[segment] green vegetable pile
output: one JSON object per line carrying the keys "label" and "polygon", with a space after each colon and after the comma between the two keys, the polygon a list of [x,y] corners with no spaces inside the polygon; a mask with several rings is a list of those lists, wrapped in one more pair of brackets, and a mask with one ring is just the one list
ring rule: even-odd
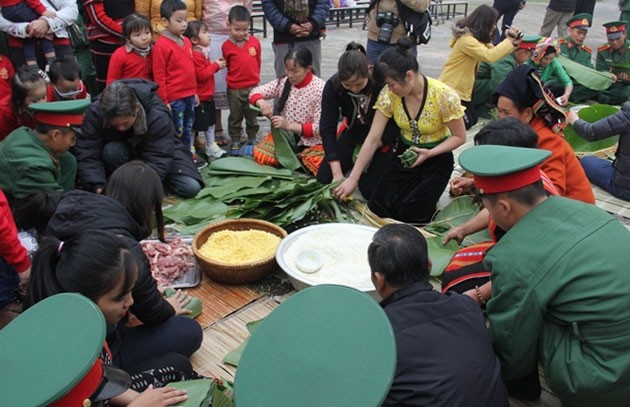
{"label": "green vegetable pile", "polygon": [[164,217],[179,225],[180,233],[186,235],[194,234],[205,225],[223,219],[249,218],[262,219],[283,227],[289,231],[311,224],[327,222],[347,222],[354,223],[356,219],[355,214],[346,205],[335,200],[332,190],[337,184],[323,185],[313,178],[298,174],[288,169],[278,169],[273,167],[260,165],[250,159],[241,157],[229,157],[214,161],[204,175],[206,186],[195,198],[184,200],[164,210]]}
{"label": "green vegetable pile", "polygon": [[404,153],[398,156],[400,159],[403,166],[407,168],[411,168],[416,161],[418,157],[418,153],[414,151],[411,148],[407,148]]}

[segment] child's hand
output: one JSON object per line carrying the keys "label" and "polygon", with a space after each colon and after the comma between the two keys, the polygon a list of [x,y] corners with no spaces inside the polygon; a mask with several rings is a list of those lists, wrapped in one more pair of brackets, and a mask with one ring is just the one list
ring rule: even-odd
{"label": "child's hand", "polygon": [[261,99],[256,102],[256,104],[260,109],[262,114],[266,117],[271,119],[273,112],[272,106],[264,100]]}
{"label": "child's hand", "polygon": [[200,105],[200,101],[198,96],[196,93],[194,96],[194,103],[195,107],[199,106]]}
{"label": "child's hand", "polygon": [[219,66],[220,69],[222,69],[226,67],[226,62],[224,58],[220,57],[215,61]]}
{"label": "child's hand", "polygon": [[56,17],[56,12],[51,10],[47,10],[42,13],[43,16],[51,18]]}
{"label": "child's hand", "polygon": [[172,113],[172,107],[170,103],[166,104],[166,105],[170,112],[171,111]]}
{"label": "child's hand", "polygon": [[283,117],[278,115],[279,116],[273,116],[271,119],[272,125],[276,128],[280,129],[280,128],[284,129],[288,129],[289,123],[287,119]]}

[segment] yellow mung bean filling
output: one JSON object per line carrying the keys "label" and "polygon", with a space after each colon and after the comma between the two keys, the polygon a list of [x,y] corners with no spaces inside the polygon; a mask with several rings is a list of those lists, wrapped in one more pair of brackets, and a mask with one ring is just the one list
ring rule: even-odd
{"label": "yellow mung bean filling", "polygon": [[226,264],[238,265],[260,261],[274,255],[281,239],[274,234],[258,230],[251,229],[244,231],[236,231],[226,230],[217,232],[212,234],[199,250],[200,254],[205,258],[209,260]]}

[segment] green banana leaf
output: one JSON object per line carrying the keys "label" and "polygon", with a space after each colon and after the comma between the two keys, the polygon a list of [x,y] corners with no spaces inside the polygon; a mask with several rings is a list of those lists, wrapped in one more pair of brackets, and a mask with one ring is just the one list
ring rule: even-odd
{"label": "green banana leaf", "polygon": [[210,196],[217,199],[231,193],[243,190],[247,188],[255,188],[260,186],[273,178],[269,177],[227,177],[229,182],[225,184],[217,185],[218,184],[211,185],[202,189],[195,198],[199,199],[208,196]]}
{"label": "green banana leaf", "polygon": [[169,207],[163,211],[163,215],[165,218],[181,224],[187,225],[196,224],[201,220],[207,219],[211,217],[225,214],[228,210],[228,206],[222,202],[214,200],[202,199],[188,199],[182,201],[176,205]]}
{"label": "green banana leaf", "polygon": [[613,77],[611,73],[596,70],[583,65],[572,60],[564,56],[560,55],[556,58],[574,81],[586,87],[597,91],[609,88],[613,81]]}
{"label": "green banana leaf", "polygon": [[459,246],[456,241],[452,240],[445,245],[442,242],[442,237],[437,236],[426,239],[429,253],[429,257],[432,261],[431,276],[440,276],[452,258],[459,248]]}
{"label": "green banana leaf", "polygon": [[464,195],[453,199],[449,204],[439,211],[437,213],[429,224],[424,227],[424,229],[432,233],[440,236],[445,234],[449,230],[454,227],[462,225],[476,215],[479,211],[479,207],[475,204],[472,196]]}
{"label": "green banana leaf", "polygon": [[[243,352],[248,342],[249,337],[235,349],[227,353],[223,360],[224,363],[231,365],[237,368]],[[250,336],[257,330],[260,325],[264,320],[264,318],[259,320],[249,322],[246,326]]]}
{"label": "green banana leaf", "polygon": [[[590,142],[579,136],[570,124],[564,130],[564,134],[566,141],[570,144],[574,151],[583,153],[594,152],[614,146],[618,141],[619,136],[617,135],[604,139],[592,142]],[[610,105],[600,104],[596,104],[580,109],[578,113],[579,117],[587,122],[592,123],[611,115],[615,113],[619,110],[619,107]]]}
{"label": "green banana leaf", "polygon": [[289,143],[288,137],[294,137],[287,130],[272,127],[272,131],[271,131],[274,143],[275,153],[277,159],[283,167],[292,170],[303,169],[301,162],[297,157]]}
{"label": "green banana leaf", "polygon": [[291,180],[295,178],[292,170],[284,168],[281,169],[259,164],[252,159],[241,157],[226,157],[212,162],[209,166],[208,173],[211,175],[250,175],[268,176],[276,178],[287,179]]}

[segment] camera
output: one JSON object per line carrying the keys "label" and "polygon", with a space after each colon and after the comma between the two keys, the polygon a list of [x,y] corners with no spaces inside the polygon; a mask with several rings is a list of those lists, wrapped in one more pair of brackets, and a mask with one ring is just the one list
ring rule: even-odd
{"label": "camera", "polygon": [[506,30],[511,29],[511,26],[505,25],[504,27],[505,33],[508,37],[512,38],[521,39],[524,37],[524,33],[520,31],[515,35],[514,35]]}
{"label": "camera", "polygon": [[376,23],[380,30],[377,37],[377,41],[381,43],[385,43],[389,44],[391,39],[394,27],[398,25],[399,19],[398,15],[397,15],[391,11],[385,12],[378,12],[376,15]]}

